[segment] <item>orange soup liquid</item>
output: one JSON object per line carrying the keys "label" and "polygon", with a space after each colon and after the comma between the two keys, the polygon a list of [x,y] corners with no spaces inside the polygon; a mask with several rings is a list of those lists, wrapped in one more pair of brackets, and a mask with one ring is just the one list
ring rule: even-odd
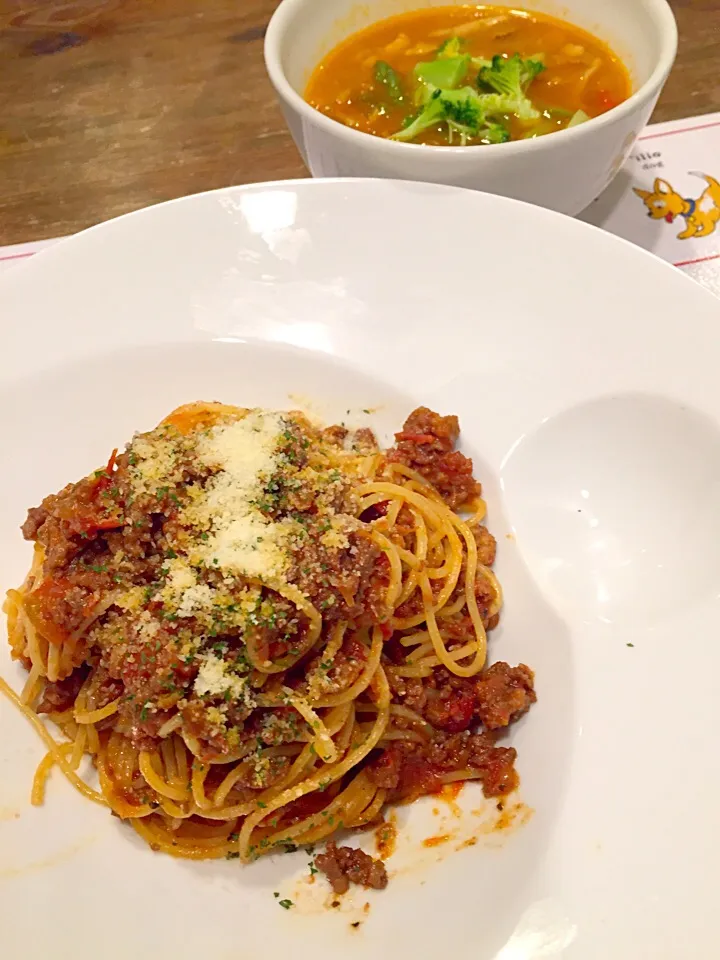
{"label": "orange soup liquid", "polygon": [[[540,121],[522,122],[512,117],[507,118],[512,140],[543,134],[565,127],[575,111],[582,110],[592,118],[623,102],[632,93],[628,71],[605,43],[580,28],[544,14],[494,6],[447,6],[419,10],[394,16],[371,25],[344,40],[323,59],[312,74],[305,92],[305,100],[318,110],[349,127],[384,138],[398,131],[413,110],[411,97],[403,103],[378,102],[374,72],[376,61],[385,60],[397,72],[406,90],[411,90],[413,69],[418,62],[432,60],[441,43],[454,35],[463,39],[463,52],[490,60],[494,54],[520,54],[524,59],[540,56],[546,68],[532,82],[526,94],[544,115]],[[445,128],[427,130],[415,142],[440,145],[449,143]],[[471,69],[464,83],[474,85],[477,71]]]}

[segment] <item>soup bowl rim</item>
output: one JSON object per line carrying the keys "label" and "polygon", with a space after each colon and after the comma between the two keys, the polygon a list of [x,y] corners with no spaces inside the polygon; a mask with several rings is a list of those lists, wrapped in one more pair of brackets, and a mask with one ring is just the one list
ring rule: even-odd
{"label": "soup bowl rim", "polygon": [[[304,118],[332,134],[345,137],[359,146],[363,143],[368,147],[372,141],[376,149],[394,151],[398,157],[403,150],[408,156],[418,152],[440,152],[451,161],[459,155],[467,159],[469,152],[503,149],[506,154],[550,149],[583,137],[589,129],[597,130],[631,114],[659,91],[671,69],[677,52],[678,36],[676,20],[667,0],[645,0],[645,14],[657,26],[661,48],[659,57],[649,76],[628,98],[609,110],[580,124],[554,132],[549,136],[541,136],[495,144],[437,145],[397,141],[358,130],[328,116],[309,104],[288,80],[282,63],[281,46],[295,15],[304,8],[308,17],[314,6],[313,0],[281,0],[269,21],[264,42],[264,54],[265,64],[270,80],[281,99],[289,104]],[[386,18],[380,17],[374,23]]]}

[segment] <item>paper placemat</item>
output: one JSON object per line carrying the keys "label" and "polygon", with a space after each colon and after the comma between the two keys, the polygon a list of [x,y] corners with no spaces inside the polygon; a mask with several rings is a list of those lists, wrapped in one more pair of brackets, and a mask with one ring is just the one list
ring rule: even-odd
{"label": "paper placemat", "polygon": [[648,126],[637,142],[626,164],[607,189],[579,218],[625,238],[669,261],[720,296],[720,112],[703,116]]}
{"label": "paper placemat", "polygon": [[[607,230],[643,247],[669,261],[720,297],[720,113],[648,126],[638,140],[627,162],[609,187],[579,218]],[[0,247],[0,271],[9,270],[58,239]]]}

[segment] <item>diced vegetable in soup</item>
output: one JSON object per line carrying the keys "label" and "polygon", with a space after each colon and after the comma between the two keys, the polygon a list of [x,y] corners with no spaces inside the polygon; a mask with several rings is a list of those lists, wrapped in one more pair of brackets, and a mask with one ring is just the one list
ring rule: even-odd
{"label": "diced vegetable in soup", "polygon": [[632,93],[627,69],[601,40],[575,26],[543,14],[495,6],[448,6],[423,9],[382,20],[347,38],[323,59],[310,78],[304,97],[315,108],[347,126],[378,136],[406,142],[453,146],[496,143],[539,136],[579,124],[623,102]]}

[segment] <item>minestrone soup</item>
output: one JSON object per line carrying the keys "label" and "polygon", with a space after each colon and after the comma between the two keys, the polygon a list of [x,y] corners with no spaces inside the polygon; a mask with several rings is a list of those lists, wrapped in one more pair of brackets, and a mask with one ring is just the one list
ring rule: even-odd
{"label": "minestrone soup", "polygon": [[632,93],[628,71],[604,42],[574,25],[540,13],[493,6],[448,6],[423,9],[394,16],[373,24],[342,41],[318,64],[308,83],[304,97],[313,107],[349,127],[380,137],[420,144],[453,146],[492,143],[536,137],[569,127],[605,112],[625,100]]}

